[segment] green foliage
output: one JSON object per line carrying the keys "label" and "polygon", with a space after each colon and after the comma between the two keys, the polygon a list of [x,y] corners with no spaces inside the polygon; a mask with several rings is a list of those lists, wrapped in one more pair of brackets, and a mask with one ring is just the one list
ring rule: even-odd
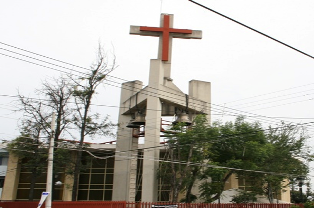
{"label": "green foliage", "polygon": [[18,157],[21,162],[23,159],[27,159],[27,160],[23,165],[30,168],[34,168],[37,170],[36,174],[41,174],[43,167],[47,167],[46,163],[45,162],[43,163],[47,157],[48,153],[47,148],[44,148],[44,143],[41,141],[32,137],[28,134],[22,133],[21,136],[20,136],[13,140],[9,142],[8,141],[7,147],[8,151]]}
{"label": "green foliage", "polygon": [[56,173],[60,172],[64,172],[68,175],[72,175],[73,174],[74,166],[75,163],[73,157],[73,151],[69,150],[72,148],[73,148],[73,144],[70,142],[58,142],[58,144],[54,149],[54,159],[53,168],[54,168],[53,172]]}
{"label": "green foliage", "polygon": [[[302,204],[300,203],[305,203],[307,200],[307,195],[303,193],[301,195],[300,192],[295,190],[291,190],[290,193],[291,199],[291,203]],[[314,205],[311,202],[308,202],[307,206]],[[307,208],[311,208],[312,207],[310,207]],[[314,208],[314,206],[313,207],[312,208],[313,208]],[[305,208],[305,205],[304,206]]]}
{"label": "green foliage", "polygon": [[23,165],[23,168],[27,169],[31,174],[29,198],[30,202],[33,200],[34,188],[35,183],[37,178],[40,176],[47,166],[47,148],[44,148],[44,143],[37,138],[32,137],[26,133],[22,133],[21,136],[7,143],[7,148],[10,153],[14,155],[19,158],[19,163]]}
{"label": "green foliage", "polygon": [[303,208],[301,206],[295,205],[291,205],[290,208]]}
{"label": "green foliage", "polygon": [[[190,128],[186,128],[183,124],[180,123],[171,130],[176,130],[177,132],[174,137],[169,137],[168,143],[169,145],[169,150],[167,153],[166,157],[170,158],[168,162],[162,162],[158,174],[159,177],[163,179],[165,183],[170,183],[173,195],[172,198],[173,202],[177,202],[179,193],[183,191],[187,192],[185,202],[190,202],[196,199],[191,192],[192,187],[199,174],[201,170],[200,166],[192,165],[204,160],[209,152],[206,152],[206,146],[211,145],[203,142],[207,137],[207,135],[211,133],[206,130],[209,130],[207,123],[206,117],[202,115],[196,117],[194,121],[194,125]],[[182,161],[179,164],[177,161]]]}
{"label": "green foliage", "polygon": [[233,203],[249,203],[256,202],[257,200],[256,194],[252,192],[241,192],[241,193],[233,197],[232,200]]}
{"label": "green foliage", "polygon": [[314,202],[309,201],[305,203],[304,204],[304,208],[314,208]]}
{"label": "green foliage", "polygon": [[[221,139],[213,144],[211,149],[214,157],[208,158],[221,166],[252,171],[229,170],[226,176],[233,172],[239,177],[246,178],[249,182],[250,190],[256,194],[262,194],[268,197],[269,201],[272,202],[273,198],[288,184],[283,181],[287,179],[286,174],[305,174],[309,171],[307,165],[297,158],[303,158],[307,160],[306,154],[301,154],[305,148],[305,137],[302,131],[294,126],[282,124],[282,126],[275,128],[270,127],[267,134],[261,127],[260,123],[246,123],[243,117],[238,117],[234,123],[228,122],[224,125],[217,125],[221,134]],[[257,171],[274,172],[281,174],[261,174]]]}
{"label": "green foliage", "polygon": [[210,203],[214,201],[219,198],[223,190],[225,177],[228,172],[226,169],[216,168],[218,163],[210,162],[209,161],[206,165],[210,168],[203,169],[199,176],[199,179],[203,181],[199,187],[200,191],[200,197],[203,198],[205,203]]}
{"label": "green foliage", "polygon": [[[216,122],[211,126],[207,125],[205,116],[197,116],[191,128],[187,128],[179,124],[173,128],[178,132],[175,137],[169,138],[169,151],[170,159],[169,163],[164,163],[164,170],[169,173],[167,179],[172,185],[172,193],[185,191],[186,195],[185,199],[189,199],[188,194],[193,195],[190,190],[191,185],[198,179],[202,181],[199,188],[201,192],[200,195],[205,202],[211,202],[219,199],[225,184],[229,177],[234,174],[239,178],[246,181],[245,186],[250,190],[250,194],[255,195],[265,195],[271,203],[283,189],[289,185],[287,175],[306,175],[308,168],[306,161],[312,160],[312,157],[305,143],[307,137],[302,129],[282,123],[280,127],[274,128],[269,127],[267,131],[263,129],[260,123],[256,122],[250,123],[245,121],[244,117],[239,117],[233,122],[228,122],[224,124]],[[249,194],[239,196],[235,200],[244,200]],[[164,178],[166,173],[162,173]]]}

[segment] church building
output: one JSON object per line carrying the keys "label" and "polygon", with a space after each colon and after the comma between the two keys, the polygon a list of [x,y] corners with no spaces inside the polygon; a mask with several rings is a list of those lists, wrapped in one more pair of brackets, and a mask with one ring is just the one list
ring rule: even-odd
{"label": "church building", "polygon": [[[171,75],[171,60],[172,42],[174,38],[193,39],[202,39],[202,32],[198,30],[182,29],[173,28],[173,14],[161,14],[160,27],[130,26],[130,34],[148,36],[159,37],[159,46],[157,59],[150,59],[149,81],[147,86],[143,86],[143,82],[138,80],[123,83],[121,89],[117,138],[114,143],[98,144],[91,144],[89,151],[98,158],[91,158],[91,166],[79,176],[78,200],[123,201],[138,201],[147,202],[170,201],[170,187],[157,177],[157,170],[159,166],[159,162],[163,157],[167,144],[162,142],[164,118],[176,116],[177,121],[189,121],[199,114],[205,114],[209,123],[211,119],[211,83],[206,81],[194,80],[189,81],[189,90],[186,94],[176,86]],[[5,181],[1,200],[27,200],[30,183],[30,173],[18,163],[18,159],[11,154],[8,163],[8,169]],[[70,201],[73,178],[62,173],[54,173],[54,181],[61,181],[63,185],[53,187],[53,200]],[[233,190],[244,189],[245,184],[235,177],[231,177],[224,190]],[[35,186],[35,194],[38,201],[42,192],[46,190],[46,175],[39,178]],[[289,190],[280,195],[282,201],[290,202]],[[145,139],[141,144],[139,138]],[[143,47],[146,51],[150,49]]]}

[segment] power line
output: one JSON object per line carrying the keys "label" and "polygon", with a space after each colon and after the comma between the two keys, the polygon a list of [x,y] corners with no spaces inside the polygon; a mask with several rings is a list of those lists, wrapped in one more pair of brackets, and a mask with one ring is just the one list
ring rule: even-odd
{"label": "power line", "polygon": [[[250,114],[255,116],[248,116],[249,118],[251,117],[255,117],[271,119],[276,119],[276,117],[268,117],[256,114],[250,113],[251,112],[242,111],[235,109],[227,107],[223,107],[229,109],[232,111],[227,111],[231,114],[230,115],[237,116],[237,115],[234,115],[230,112],[234,111],[238,111],[242,112],[246,114]],[[33,99],[41,101],[48,101],[50,100],[44,99],[30,98]],[[14,97],[18,97],[20,96],[6,95],[0,95],[1,96]],[[104,105],[100,105],[94,104],[92,105],[99,106],[106,106]],[[214,107],[212,107],[211,111],[218,111],[212,108]],[[112,106],[110,107],[115,107],[120,108],[117,106]],[[155,110],[153,109],[145,109],[148,110]],[[216,105],[216,106],[221,107],[223,106]],[[225,113],[225,115],[228,115],[228,114]],[[124,87],[120,87],[118,88],[122,88]],[[214,103],[213,105],[215,105]],[[239,115],[241,114],[237,114]]]}
{"label": "power line", "polygon": [[[55,71],[61,72],[67,74],[71,74],[72,76],[72,73],[67,72],[57,69],[50,67],[40,64],[25,60],[26,59],[23,59],[11,56],[6,54],[0,53],[0,55],[6,56],[11,58],[15,59],[29,63],[42,67],[54,70]],[[76,76],[78,76],[77,74]]]}
{"label": "power line", "polygon": [[[54,70],[64,73],[68,73],[69,75],[69,72],[67,72],[57,69],[32,62],[22,59],[6,55],[7,54],[0,54],[6,56],[30,63],[44,67]],[[214,110],[213,106],[210,106],[212,112],[213,111],[220,112],[220,111],[219,108],[224,109],[228,107],[213,104],[212,105],[219,107],[217,111],[215,108]],[[155,96],[150,93],[152,93],[158,95],[158,92],[152,92],[148,91],[147,90],[146,95]],[[238,110],[230,108],[228,108],[230,115],[232,112],[233,111],[238,111],[240,110]],[[247,114],[253,114],[251,112],[241,111],[239,112]],[[116,81],[106,80],[120,85],[122,83],[114,82]],[[172,93],[166,92],[170,95],[167,96],[171,98],[171,95],[175,95]],[[113,85],[110,85],[116,87],[123,89],[122,88],[124,87]],[[62,67],[65,69],[72,70],[72,69],[66,67]],[[265,118],[264,116],[259,115],[260,118]],[[270,122],[271,121],[267,120],[264,119],[264,121]],[[142,88],[138,88],[138,90],[142,90]],[[122,80],[124,80],[116,77],[113,77]],[[55,60],[57,59],[50,58],[50,59]],[[210,103],[205,103],[208,105],[210,105]],[[183,98],[183,96],[181,101],[186,98]],[[105,84],[109,85],[111,84],[106,83]],[[253,115],[257,116],[257,114],[254,114]],[[64,62],[59,60],[58,60],[60,62]],[[155,88],[147,87],[153,89]],[[145,94],[144,91],[143,94]],[[69,64],[72,65],[74,64]],[[159,90],[161,89],[156,89]],[[269,118],[272,119],[274,118]],[[13,47],[12,45],[11,47]],[[34,54],[36,54],[35,52]],[[46,63],[48,63],[47,61]],[[65,61],[64,63],[66,63]],[[74,66],[76,66],[75,64]],[[81,68],[83,68],[82,66]],[[127,81],[126,79],[125,81]],[[128,88],[127,90],[129,90]],[[232,111],[230,111],[231,109]]]}
{"label": "power line", "polygon": [[[198,163],[183,161],[176,160],[172,161],[160,159],[155,157],[149,157],[142,155],[136,157],[139,159],[142,160],[151,160],[160,162],[171,163],[176,164],[187,165],[202,167],[213,168],[222,169],[226,169],[236,171],[252,172],[257,173],[272,175],[282,176],[291,177],[296,177],[300,175],[286,173],[282,173],[272,172],[260,170],[253,170],[249,169],[237,168],[232,167],[215,165],[204,163]],[[97,159],[107,159],[115,157],[116,158],[120,158],[124,160],[136,159],[135,158],[135,157],[114,155],[111,155],[103,157],[97,156],[95,155],[91,152],[87,150],[82,150],[91,156]],[[23,151],[18,149],[17,149],[14,151]],[[135,150],[129,150],[133,152]],[[13,168],[12,171],[16,168]],[[74,150],[76,149],[71,149]]]}
{"label": "power line", "polygon": [[[213,165],[206,164],[200,163],[189,163],[190,165],[195,166],[205,167],[214,168],[218,168],[231,170],[240,171],[252,172],[259,173],[275,175],[290,176],[297,176],[292,174],[287,173],[283,173],[269,172],[261,170],[254,170],[244,169],[229,167]],[[177,164],[182,164],[184,165],[188,163],[185,161],[173,161],[161,160],[157,158],[151,157],[153,158],[147,157],[143,157],[138,159],[145,159],[157,161],[169,162]],[[86,151],[86,152],[95,158],[100,159],[107,159],[113,156],[100,157],[95,155],[91,152],[87,150]],[[164,145],[160,146],[157,146],[149,147],[141,149],[136,149],[139,150],[143,150],[147,149],[164,147]],[[115,156],[119,158],[120,157],[123,159],[134,159],[133,157],[125,156]],[[118,153],[125,153],[130,152],[135,150],[129,150],[127,151],[121,151]],[[212,141],[209,143],[214,142],[216,141]],[[314,122],[310,122],[308,123],[312,123]],[[234,136],[238,136],[240,135],[236,135]],[[76,150],[72,148],[71,148],[70,149],[71,149]],[[66,148],[67,149],[69,149],[70,148]],[[277,127],[280,128],[282,127]],[[36,144],[31,144],[34,145]]]}
{"label": "power line", "polygon": [[314,59],[314,57],[300,50],[285,43],[268,35],[257,30],[240,22],[225,15],[214,10],[199,3],[192,0],[188,0],[191,2],[201,7],[219,15],[240,25],[253,31],[268,38],[285,46],[300,53],[313,59]]}
{"label": "power line", "polygon": [[[55,61],[65,64],[75,67],[80,68],[86,70],[91,70],[85,67],[83,67],[70,63],[57,59],[53,58],[37,53],[33,52],[29,50],[23,49],[19,47],[14,46],[3,42],[0,42],[0,44],[1,44],[20,50],[26,52],[42,57]],[[129,81],[128,80],[116,77],[111,75],[108,75],[106,76],[118,79],[125,81]],[[80,72],[80,71],[73,70],[73,71],[84,74],[84,72]],[[72,70],[72,69],[64,67],[66,69]]]}
{"label": "power line", "polygon": [[277,91],[267,93],[263,94],[250,97],[237,100],[226,102],[225,103],[225,104],[237,102],[244,100],[246,100],[254,98],[263,96],[271,94],[275,94],[276,93],[285,91],[298,88],[307,86],[312,85],[314,85],[314,83],[309,83],[309,84],[298,86],[290,88],[284,89]]}
{"label": "power line", "polygon": [[[244,136],[254,135],[259,132],[265,132],[267,136],[267,132],[277,130],[283,130],[288,129],[292,127],[297,127],[304,124],[297,124],[295,125],[286,125],[273,128],[271,128],[265,129],[261,128],[248,132],[229,134],[223,134],[218,136],[210,137],[206,136],[206,138],[210,138],[210,140],[206,141],[202,141],[202,144],[207,143],[213,143],[220,142],[225,140],[234,139],[239,137]],[[141,150],[158,149],[166,146],[163,143],[162,145],[146,147],[135,149],[137,150]],[[62,144],[63,144],[63,141],[76,143],[79,141],[74,141],[62,140],[62,139],[57,143]],[[187,146],[188,146],[192,144],[198,144],[197,140],[196,142],[184,144],[185,145],[178,145],[182,147]],[[19,144],[26,144],[33,145],[37,146],[38,144],[29,143],[23,142],[19,142]],[[127,153],[135,150],[126,150],[124,151],[119,151],[119,153]],[[309,122],[305,124],[307,125],[313,125],[314,123],[314,122]],[[21,136],[24,138],[31,138],[33,137],[25,136]],[[199,134],[195,134],[196,137]],[[47,138],[45,137],[39,137],[42,138]],[[204,136],[203,134],[200,136]],[[128,139],[130,138],[125,138]],[[72,149],[74,148],[69,148]],[[100,149],[95,149],[98,150]]]}
{"label": "power line", "polygon": [[[0,42],[0,44],[2,44],[16,49],[26,52],[42,57],[55,61],[65,64],[73,66],[79,68],[83,69],[87,69],[87,68],[79,66],[66,62],[56,59],[50,57],[37,53],[24,49],[18,47],[2,42]],[[81,71],[80,73],[82,73]]]}
{"label": "power line", "polygon": [[[46,99],[42,99],[32,98],[30,99],[41,101],[39,102],[44,101],[50,101]],[[252,114],[255,115],[255,117],[265,118],[269,118],[268,117],[262,116],[260,115],[256,116],[258,114]],[[92,104],[95,106],[106,106],[104,105]],[[230,115],[235,116],[240,116],[238,115],[240,114],[236,115],[230,113]],[[116,106],[110,106],[113,107],[121,108],[122,107]],[[154,110],[155,112],[155,109],[145,109],[148,110]],[[11,97],[18,97],[20,96],[9,96]],[[0,95],[1,96],[8,96],[10,95]],[[217,111],[214,109],[212,109],[212,111]],[[229,115],[227,114],[225,113],[225,115]],[[233,108],[232,110],[234,110]],[[273,119],[272,117],[271,119]]]}
{"label": "power line", "polygon": [[[22,59],[16,58],[19,60],[26,61],[26,62],[38,65],[38,64],[34,63],[35,62],[30,62]],[[167,97],[171,97],[170,98],[172,97],[170,96],[175,94],[167,92],[169,94],[171,94]],[[122,89],[123,87],[112,85],[110,86],[114,86]],[[120,85],[122,83],[116,83],[118,82],[111,81],[112,82]],[[46,67],[48,68],[55,70],[57,69],[55,69],[50,67]],[[64,67],[62,67],[66,69],[73,70],[65,67]],[[159,93],[154,92],[150,92],[152,93],[157,94]],[[149,94],[149,90],[146,94],[147,95],[149,95],[148,92]],[[58,71],[63,72],[62,70],[56,70]],[[9,57],[14,58],[16,57],[9,56]],[[45,67],[45,66],[39,64],[40,65],[38,66],[42,66]],[[138,88],[138,90],[141,90],[141,88]],[[212,112],[214,109],[211,108]],[[154,89],[155,88],[149,87],[150,88]],[[54,59],[50,58],[53,60],[56,60]],[[65,72],[63,73],[67,73],[69,72]],[[156,89],[159,90],[161,89]],[[61,60],[60,62],[62,62]],[[109,81],[111,80],[107,80]],[[128,88],[127,90],[129,90]]]}
{"label": "power line", "polygon": [[[48,64],[59,67],[65,69],[75,72],[79,73],[84,74],[86,75],[87,74],[76,70],[75,70],[62,66],[55,64],[39,59],[29,56],[19,53],[6,49],[2,48],[0,48],[2,50],[8,51],[8,52],[16,54],[27,58],[34,59],[34,60],[42,62]],[[30,62],[28,62],[34,64],[36,63]],[[25,61],[27,60],[19,59]],[[8,56],[12,58],[14,57]],[[3,55],[2,53],[1,55]]]}
{"label": "power line", "polygon": [[[291,95],[298,94],[311,91],[314,91],[314,89],[310,89],[308,90],[298,91],[293,93],[281,95],[273,97],[267,98],[262,99],[253,101],[246,103],[241,103],[236,105],[232,105],[232,107],[245,106],[246,108],[249,107],[259,105],[271,103],[278,102],[285,100],[287,100],[301,97],[314,95],[314,94],[304,94],[292,97],[290,97]],[[261,102],[266,100],[273,100],[275,101],[270,101],[262,103]],[[278,99],[282,97],[287,97],[279,100]],[[258,103],[260,104],[254,104],[251,103]],[[253,105],[249,105],[251,104],[252,104]],[[226,104],[225,102],[224,104]],[[250,106],[247,106],[248,105]]]}
{"label": "power line", "polygon": [[[33,54],[39,56],[52,60],[82,69],[89,70],[88,68],[83,67],[76,65],[63,61],[53,58],[40,54],[27,50],[11,45],[6,43],[0,42],[0,44],[7,46]],[[18,53],[7,49],[1,48],[0,49],[4,50],[23,56],[36,60],[46,63],[69,70],[75,72],[83,74],[87,74],[86,73],[75,70],[62,66],[58,65],[45,61],[35,58]],[[273,94],[279,92],[288,90],[292,89],[306,86],[311,85],[313,85],[314,83],[309,84],[286,89],[278,91],[272,92],[243,99],[234,101],[227,102],[229,103],[236,102],[262,96],[269,94]],[[110,77],[124,81],[130,81],[128,80],[110,75],[108,75],[106,76]],[[19,60],[28,62],[29,63],[35,64],[36,63],[26,61],[26,60],[21,59],[17,59]],[[122,84],[112,81],[110,81],[118,84]],[[13,58],[17,58],[15,57],[9,56],[9,57]],[[67,72],[61,71],[61,72],[65,73],[69,73]],[[55,70],[52,68],[51,68],[51,69]],[[239,104],[242,105],[244,104]]]}
{"label": "power line", "polygon": [[[273,116],[269,116],[257,115],[253,116],[245,115],[245,117],[260,118],[260,117],[264,118],[275,119],[294,119],[303,120],[314,119],[314,117],[291,117]],[[114,105],[96,104],[91,104],[91,105],[100,107],[117,108],[128,108],[126,107],[122,107]],[[233,116],[235,117],[241,115],[239,114],[231,114],[223,113],[225,114],[220,113],[218,114],[212,114],[210,115],[215,115],[219,116],[224,115],[229,116]],[[0,93],[0,97],[17,97],[19,96],[10,95],[6,95],[2,94],[2,96]],[[40,99],[32,97],[27,97],[33,100],[46,101],[50,101],[48,100]],[[161,110],[150,109],[147,109],[145,110],[159,111]],[[12,109],[3,108],[3,109],[12,110]],[[301,101],[296,101],[299,102],[303,102]],[[16,119],[14,118],[9,118],[12,119]],[[71,102],[69,103],[74,103],[72,102]],[[290,104],[289,102],[288,104]],[[269,106],[268,108],[270,108]]]}

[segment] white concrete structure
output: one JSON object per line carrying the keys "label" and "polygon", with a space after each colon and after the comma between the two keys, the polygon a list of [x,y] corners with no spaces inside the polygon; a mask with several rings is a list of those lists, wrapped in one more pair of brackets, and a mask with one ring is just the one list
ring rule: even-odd
{"label": "white concrete structure", "polygon": [[157,201],[157,173],[159,154],[159,148],[155,148],[160,145],[160,134],[161,118],[165,116],[174,116],[176,110],[187,111],[192,119],[196,114],[205,113],[210,121],[211,84],[208,82],[193,80],[189,82],[189,95],[184,93],[172,82],[171,73],[171,52],[172,38],[201,39],[202,35],[201,31],[178,29],[173,29],[173,15],[161,14],[161,27],[149,27],[131,26],[130,33],[133,34],[154,36],[159,37],[159,44],[158,59],[154,59],[150,61],[150,65],[149,84],[143,88],[141,81],[126,82],[122,86],[120,104],[118,136],[117,140],[114,175],[113,201],[118,201],[122,200],[129,201],[135,201],[136,185],[136,160],[138,144],[138,138],[132,136],[132,129],[126,127],[133,115],[138,112],[145,114],[145,137],[143,165],[142,192],[141,201],[152,202]]}

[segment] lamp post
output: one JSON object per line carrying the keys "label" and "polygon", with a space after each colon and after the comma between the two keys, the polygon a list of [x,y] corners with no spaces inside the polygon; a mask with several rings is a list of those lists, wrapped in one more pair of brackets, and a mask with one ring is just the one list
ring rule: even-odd
{"label": "lamp post", "polygon": [[298,184],[299,186],[300,198],[301,204],[303,201],[303,196],[302,187],[304,184],[305,177],[303,176],[301,176],[297,178],[298,182],[299,182]]}
{"label": "lamp post", "polygon": [[52,186],[53,166],[53,162],[54,144],[54,137],[53,137],[55,129],[55,113],[52,114],[51,130],[51,134],[49,147],[48,164],[47,171],[47,175],[46,192],[48,192],[49,193],[47,197],[45,207],[47,208],[51,208],[51,204],[52,200],[51,196],[52,194]]}

